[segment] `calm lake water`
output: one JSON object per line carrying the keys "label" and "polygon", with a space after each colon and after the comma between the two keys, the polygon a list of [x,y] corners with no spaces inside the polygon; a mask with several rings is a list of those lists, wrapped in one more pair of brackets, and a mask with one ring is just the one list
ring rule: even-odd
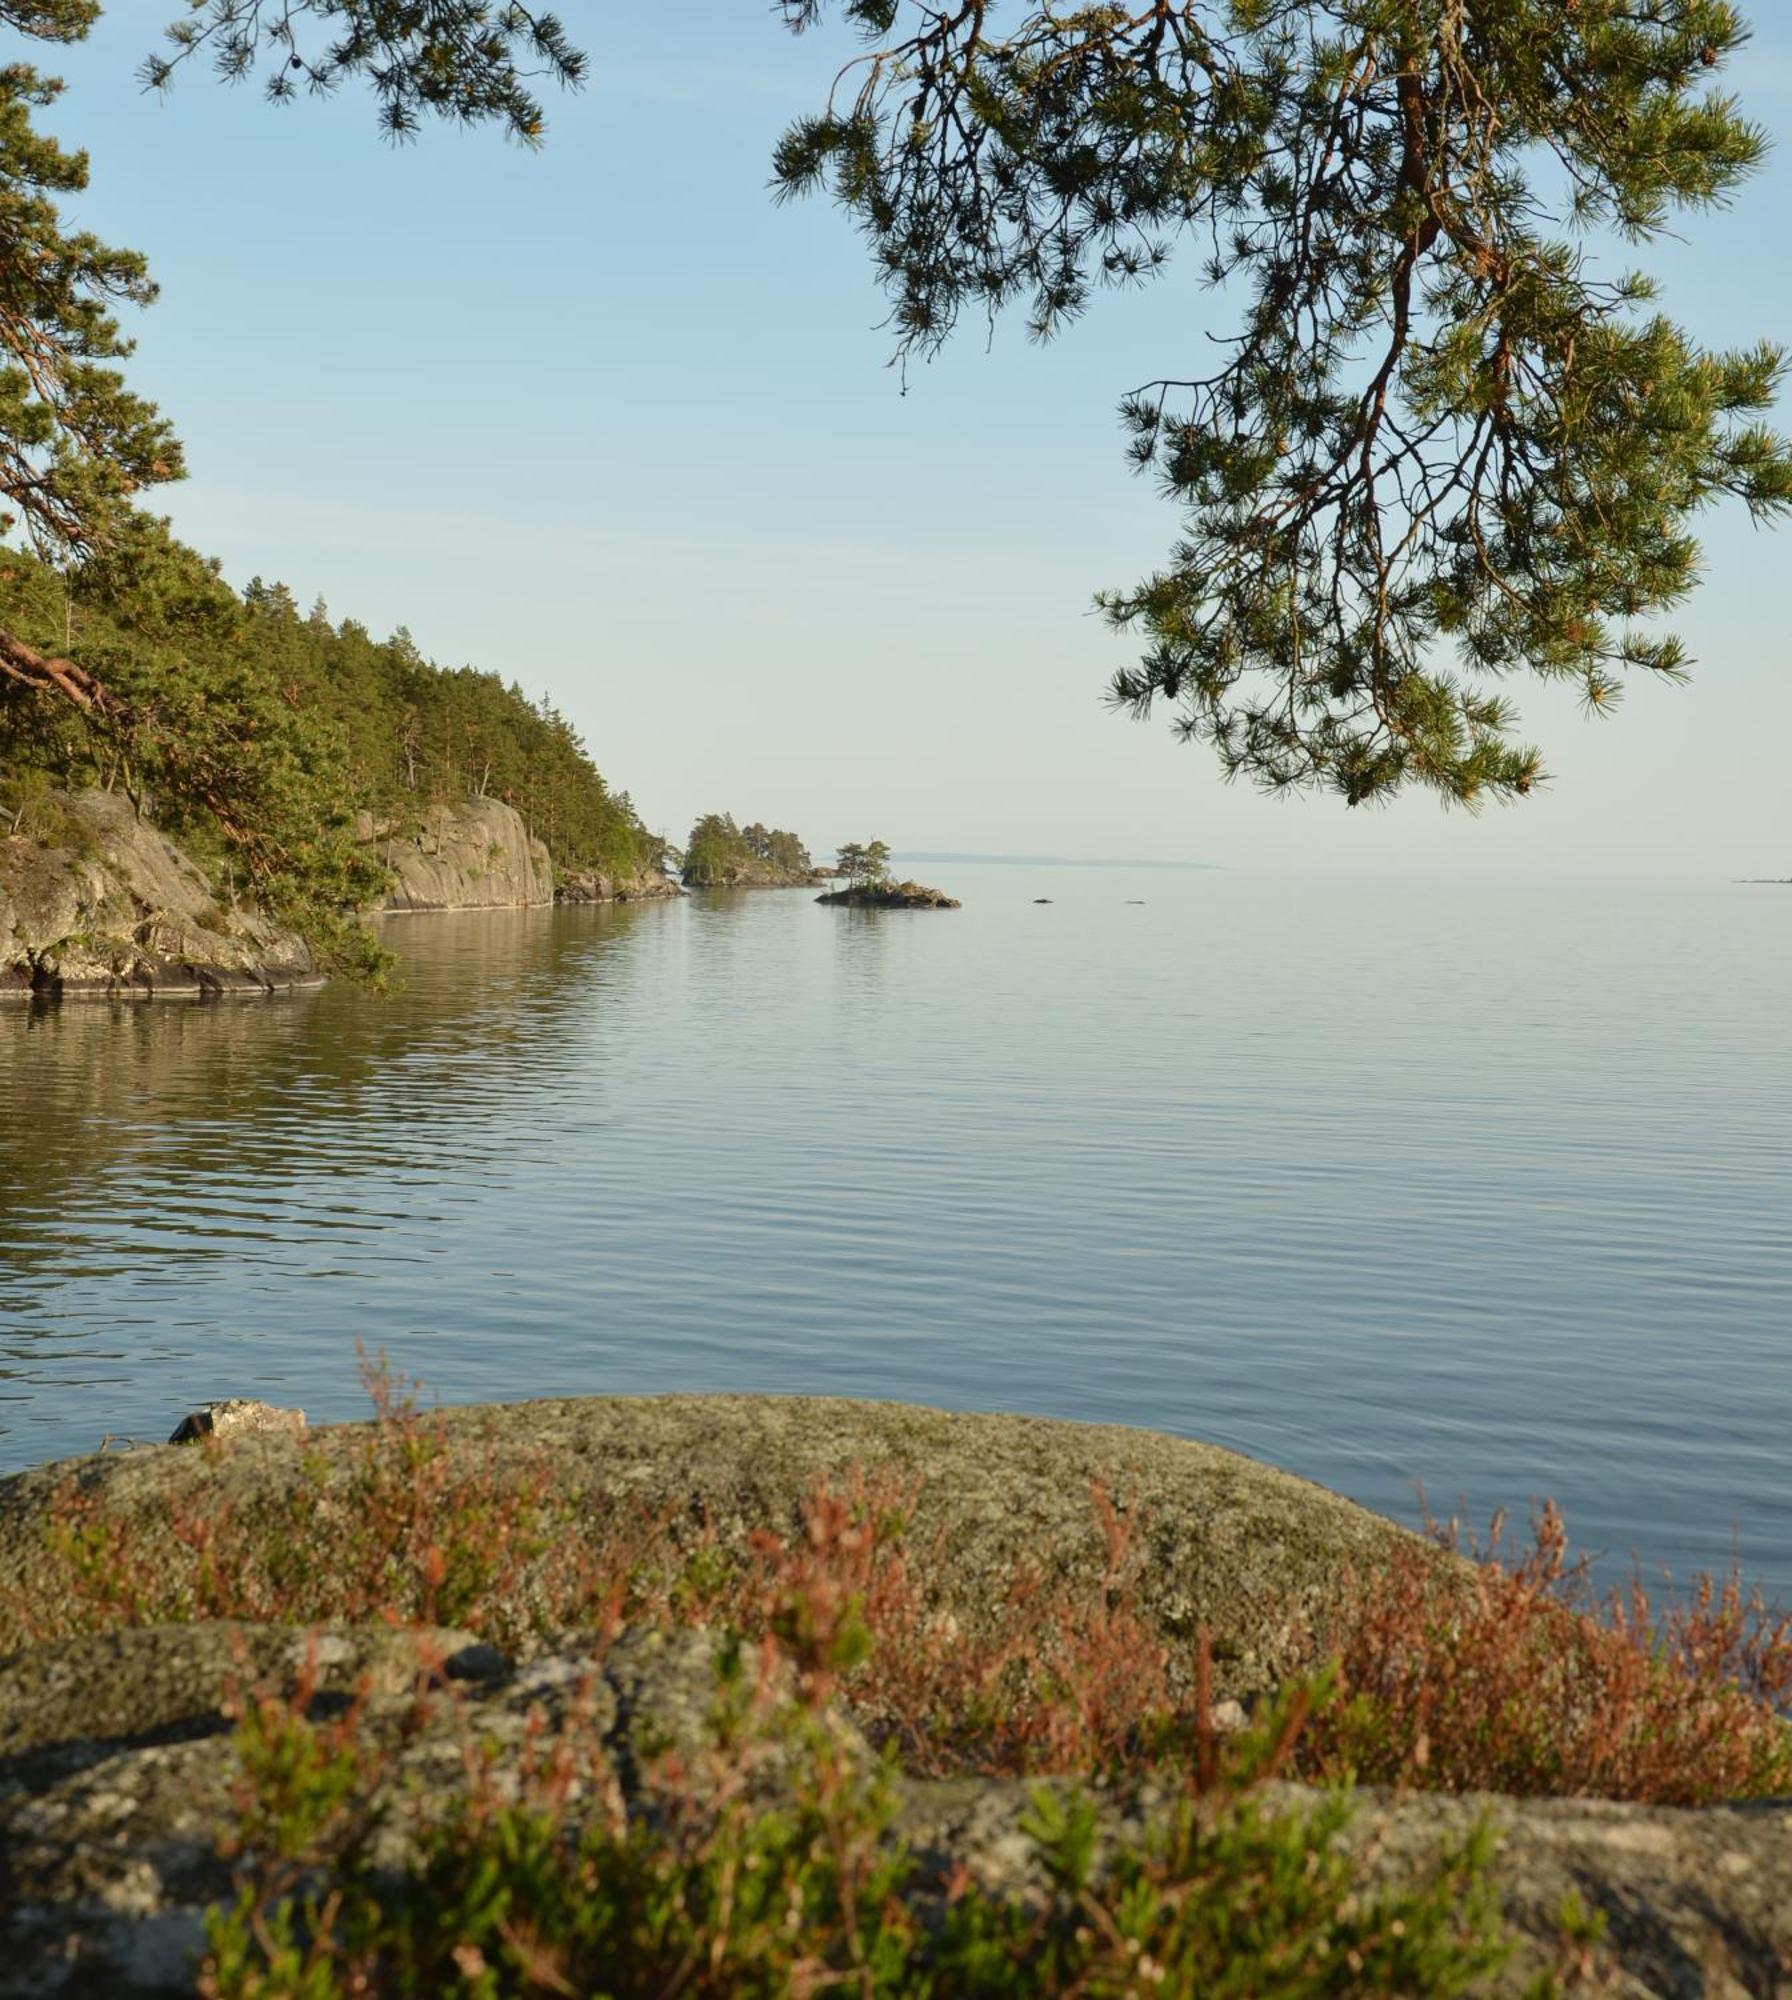
{"label": "calm lake water", "polygon": [[447,1399],[725,1387],[842,1393],[1150,1424],[1243,1448],[1411,1520],[1419,1482],[1440,1509],[1561,1499],[1577,1542],[1680,1571],[1729,1559],[1792,1597],[1792,890],[1472,888],[1294,883],[1221,874],[938,865],[926,872],[966,901],[962,913],[837,913],[798,893],[700,897],[673,905],[417,918],[390,925],[409,983],[389,1001],[344,988],[266,1002],[0,1011],[0,1467],[92,1448],[107,1432],[160,1438],[193,1401],[239,1392],[303,1404],[315,1420],[362,1414],[354,1342],[380,1347]]}

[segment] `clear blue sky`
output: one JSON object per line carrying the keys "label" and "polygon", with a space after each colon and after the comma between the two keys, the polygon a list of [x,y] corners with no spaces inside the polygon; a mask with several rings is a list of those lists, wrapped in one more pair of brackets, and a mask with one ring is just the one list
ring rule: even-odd
{"label": "clear blue sky", "polygon": [[[1179,370],[1216,315],[1188,269],[1144,295],[1108,297],[1079,329],[1042,351],[1013,323],[986,346],[977,328],[900,391],[862,248],[825,202],[776,209],[766,192],[768,151],[788,117],[813,105],[844,43],[786,36],[766,6],[727,0],[600,10],[573,2],[567,26],[594,54],[592,88],[551,102],[547,148],[531,156],[489,133],[436,131],[399,150],[377,138],[371,103],[357,91],[280,110],[191,70],[166,100],[142,95],[131,74],[165,8],[115,8],[86,47],[40,56],[71,85],[49,126],[94,154],[88,226],[149,254],[164,296],[140,321],[135,380],[175,418],[193,474],[165,500],[179,530],[243,582],[258,571],[383,633],[403,623],[436,660],[490,667],[556,699],[652,826],[679,835],[700,810],[791,824],[818,848],[873,835],[896,846],[1200,858],[1234,867],[1480,875],[1728,876],[1792,870],[1792,685],[1785,672],[1792,531],[1757,536],[1737,512],[1707,516],[1708,582],[1679,624],[1701,663],[1690,689],[1637,688],[1614,721],[1588,723],[1568,701],[1517,688],[1558,781],[1545,797],[1474,820],[1419,800],[1371,816],[1322,799],[1272,802],[1222,783],[1208,753],[1106,713],[1098,697],[1125,649],[1087,611],[1094,589],[1130,582],[1160,559],[1176,527],[1171,508],[1126,469],[1113,404],[1135,382]],[[1792,336],[1792,149],[1737,204],[1657,254],[1673,310],[1710,341]],[[1757,119],[1792,136],[1792,24],[1757,0],[1757,39],[1733,79]]]}

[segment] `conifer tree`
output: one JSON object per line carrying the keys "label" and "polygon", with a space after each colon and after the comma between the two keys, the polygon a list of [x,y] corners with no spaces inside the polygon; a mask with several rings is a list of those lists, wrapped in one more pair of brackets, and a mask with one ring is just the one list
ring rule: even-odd
{"label": "conifer tree", "polygon": [[[823,111],[790,129],[776,153],[776,182],[787,195],[824,187],[858,220],[881,271],[904,352],[937,348],[967,308],[988,316],[1022,301],[1035,336],[1050,337],[1085,309],[1097,287],[1149,279],[1189,240],[1231,326],[1213,365],[1143,385],[1122,406],[1135,458],[1182,508],[1185,526],[1165,566],[1103,602],[1115,624],[1145,636],[1144,657],[1114,678],[1112,700],[1140,714],[1168,702],[1181,734],[1213,744],[1225,769],[1275,788],[1325,784],[1355,804],[1415,783],[1464,803],[1529,793],[1544,775],[1500,687],[1516,669],[1571,683],[1594,712],[1615,704],[1628,671],[1679,679],[1687,656],[1656,622],[1697,580],[1693,515],[1724,495],[1766,520],[1792,502],[1792,452],[1765,420],[1785,363],[1773,345],[1707,353],[1657,309],[1651,280],[1613,260],[1685,212],[1724,202],[1764,156],[1764,137],[1711,82],[1746,37],[1730,0],[1151,0],[1075,7],[837,0],[868,46]],[[781,0],[785,20],[800,31],[832,9],[828,0]]]}
{"label": "conifer tree", "polygon": [[[53,103],[62,85],[26,64],[0,66],[0,536],[18,530],[53,564],[75,565],[131,539],[125,516],[135,495],[183,473],[181,450],[166,419],[127,386],[117,366],[132,350],[116,319],[117,307],[150,304],[156,293],[143,258],[66,227],[57,203],[87,186],[88,162],[33,128],[32,113]],[[198,0],[168,28],[169,49],[144,63],[145,81],[164,84],[183,59],[205,54],[227,78],[265,66],[270,97],[325,91],[351,76],[372,85],[387,131],[404,137],[427,112],[469,122],[495,119],[526,144],[539,143],[544,118],[530,85],[542,73],[567,86],[580,82],[585,64],[551,15],[467,0]],[[97,712],[116,699],[88,664],[34,646],[0,621],[0,677]],[[69,43],[84,39],[100,12],[99,0],[0,0],[0,29],[32,42]]]}
{"label": "conifer tree", "polygon": [[[118,304],[146,304],[155,294],[142,258],[65,227],[56,198],[78,193],[88,184],[86,155],[66,152],[32,126],[32,112],[53,102],[62,86],[25,64],[0,66],[0,535],[19,529],[58,564],[78,563],[105,543],[132,494],[181,473],[180,451],[170,428],[150,404],[130,391],[114,364],[131,352],[113,314]],[[89,668],[34,647],[0,624],[0,678],[53,694],[88,710],[104,697]],[[96,0],[0,0],[0,25],[37,40],[67,43],[84,37],[98,11]]]}
{"label": "conifer tree", "polygon": [[532,86],[541,78],[572,88],[584,81],[588,59],[570,42],[556,16],[506,0],[295,0],[188,0],[188,10],[167,27],[164,50],[146,59],[140,74],[153,88],[165,88],[185,62],[204,57],[228,81],[259,75],[271,102],[333,92],[345,79],[366,82],[375,93],[382,128],[396,139],[414,135],[425,116],[445,117],[464,124],[496,122],[524,145],[539,145],[545,128],[544,112]]}

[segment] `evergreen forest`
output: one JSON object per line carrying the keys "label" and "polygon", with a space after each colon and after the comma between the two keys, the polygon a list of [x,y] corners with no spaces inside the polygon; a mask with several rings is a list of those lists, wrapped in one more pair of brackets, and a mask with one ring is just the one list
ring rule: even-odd
{"label": "evergreen forest", "polygon": [[376,854],[353,838],[358,808],[409,831],[432,798],[495,797],[513,805],[564,871],[624,874],[659,864],[664,845],[645,831],[628,796],[608,787],[567,718],[492,671],[438,667],[423,657],[404,630],[382,641],[352,620],[333,621],[321,601],[303,613],[285,585],[253,581],[239,597],[208,562],[141,514],[107,555],[61,571],[15,548],[0,549],[0,624],[43,652],[75,656],[104,683],[109,699],[87,709],[0,678],[0,823],[50,839],[61,833],[55,792],[95,785],[125,793],[212,872],[224,897],[252,894],[342,968],[372,967],[378,955],[354,914],[383,892],[387,875]]}

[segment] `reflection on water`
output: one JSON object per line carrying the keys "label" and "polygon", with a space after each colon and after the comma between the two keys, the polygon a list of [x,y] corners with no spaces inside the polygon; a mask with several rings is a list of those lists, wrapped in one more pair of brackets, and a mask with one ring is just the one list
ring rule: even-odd
{"label": "reflection on water", "polygon": [[318,1418],[356,1413],[353,1344],[361,1337],[453,1397],[731,1386],[859,1393],[1151,1423],[1235,1444],[1407,1515],[1416,1483],[1481,1510],[1553,1491],[1585,1540],[1680,1566],[1723,1560],[1738,1529],[1748,1565],[1791,1587],[1792,1067],[1780,1021],[1792,958],[1782,907],[1746,892],[1323,891],[1219,876],[954,869],[962,913],[830,912],[800,894],[707,896],[676,904],[394,920],[408,984],[389,1001],[343,987],[263,1001],[0,1011],[0,1465],[91,1447],[106,1432],[160,1436],[195,1398],[250,1392],[301,1402]]}
{"label": "reflection on water", "polygon": [[[553,1094],[579,1014],[590,1008],[601,953],[642,914],[637,905],[568,914],[505,912],[432,920],[426,936],[393,919],[390,939],[406,956],[406,983],[383,1000],[348,987],[204,1004],[21,1006],[0,1014],[0,1073],[6,1088],[0,1147],[0,1406],[23,1424],[5,1435],[8,1462],[90,1443],[87,1410],[104,1405],[108,1430],[157,1434],[169,1396],[204,1392],[220,1357],[273,1321],[292,1321],[275,1296],[283,1285],[317,1289],[390,1258],[413,1260],[424,1236],[527,1164],[530,1099]],[[308,1318],[308,1348],[334,1353],[332,1388],[353,1377],[354,1324]],[[288,1381],[302,1355],[277,1351],[255,1366],[255,1381]],[[203,1314],[219,1299],[234,1300],[229,1319],[213,1326]],[[171,1391],[165,1364],[182,1366]]]}

